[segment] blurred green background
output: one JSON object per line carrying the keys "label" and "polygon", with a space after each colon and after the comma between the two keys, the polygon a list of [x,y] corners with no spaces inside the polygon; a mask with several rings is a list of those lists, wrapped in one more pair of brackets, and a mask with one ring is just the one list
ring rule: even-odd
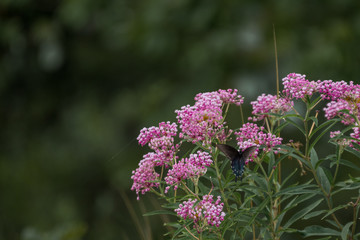
{"label": "blurred green background", "polygon": [[310,80],[326,79],[358,81],[360,73],[360,0],[303,1],[203,0],[198,1],[182,0],[106,0],[36,0],[0,0],[0,111],[1,131],[0,172],[0,239],[28,240],[39,239],[163,239],[162,235],[167,229],[161,225],[167,220],[157,216],[145,218],[141,216],[144,212],[160,207],[157,199],[150,196],[143,196],[137,202],[135,193],[130,191],[131,173],[148,149],[138,146],[136,138],[141,128],[151,126],[163,121],[176,121],[174,111],[187,104],[192,104],[195,93],[228,88],[238,88],[247,105],[263,92],[275,94],[275,72],[273,23],[276,27],[280,78],[291,72],[305,73]]}

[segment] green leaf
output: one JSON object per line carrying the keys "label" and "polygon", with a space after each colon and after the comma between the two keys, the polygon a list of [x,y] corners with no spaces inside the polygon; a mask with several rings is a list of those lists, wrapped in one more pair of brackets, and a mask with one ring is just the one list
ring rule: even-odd
{"label": "green leaf", "polygon": [[309,117],[309,119],[310,119],[314,122],[316,127],[318,126],[318,119],[314,117]]}
{"label": "green leaf", "polygon": [[284,195],[288,195],[288,194],[292,195],[296,194],[296,195],[300,194],[309,193],[314,193],[319,194],[321,193],[319,189],[315,188],[314,189],[314,185],[308,185],[313,181],[312,179],[308,181],[308,182],[298,186],[288,187],[284,189],[282,189],[274,195],[276,197]]}
{"label": "green leaf", "polygon": [[[311,102],[308,106],[309,109],[311,109],[315,106],[314,105],[318,103],[318,102],[322,97],[323,96],[319,96],[315,99],[313,99],[315,100]],[[310,97],[309,100],[310,102]]]}
{"label": "green leaf", "polygon": [[[311,144],[309,147],[310,151],[322,137],[325,134],[337,123],[337,121],[333,121],[331,125],[329,126],[319,134],[316,138]],[[309,138],[310,140],[313,135],[315,131],[309,136]],[[321,125],[317,128],[316,129],[316,130],[320,128],[321,126]],[[330,119],[329,121],[331,121]]]}
{"label": "green leaf", "polygon": [[303,121],[304,121],[304,119],[301,115],[295,114],[286,114],[288,115],[284,115],[283,118],[287,118],[294,117],[298,118]]}
{"label": "green leaf", "polygon": [[329,193],[330,191],[330,182],[322,167],[318,167],[318,169],[316,171],[319,178],[320,182],[324,189],[326,193]]}
{"label": "green leaf", "polygon": [[304,216],[309,212],[319,205],[323,200],[324,199],[319,199],[319,200],[315,202],[304,208],[298,212],[293,215],[284,226],[286,228],[290,227],[293,223],[300,219]]}
{"label": "green leaf", "polygon": [[160,215],[165,214],[169,215],[173,215],[176,216],[176,213],[172,211],[164,210],[157,210],[147,213],[143,214],[143,216],[147,216]]}
{"label": "green leaf", "polygon": [[360,171],[360,168],[353,163],[347,160],[343,159],[342,158],[339,162],[340,164],[348,167],[352,169],[354,169],[358,171]]}
{"label": "green leaf", "polygon": [[304,229],[305,230],[300,231],[303,235],[304,233],[304,237],[319,236],[340,236],[340,232],[330,228],[326,228],[318,225],[312,225],[314,226],[309,226]]}
{"label": "green leaf", "polygon": [[271,171],[272,171],[274,166],[275,166],[275,157],[273,152],[268,153],[270,154],[266,154],[269,156],[268,171],[268,175],[270,175]]}
{"label": "green leaf", "polygon": [[281,133],[281,130],[289,124],[288,122],[284,122],[282,123],[277,127],[276,128],[274,131],[274,134],[277,135],[280,131]]}
{"label": "green leaf", "polygon": [[346,151],[351,153],[355,155],[356,157],[360,158],[360,152],[355,150],[354,149],[350,147],[346,147],[345,149]]}
{"label": "green leaf", "polygon": [[311,217],[315,217],[326,212],[325,210],[318,210],[320,211],[315,211],[308,214],[303,217],[303,219],[307,220],[308,219],[313,218]]}
{"label": "green leaf", "polygon": [[323,216],[321,220],[325,219],[325,218],[333,213],[338,210],[341,209],[348,207],[348,204],[342,204],[344,205],[340,205],[327,212],[327,214]]}
{"label": "green leaf", "polygon": [[311,167],[308,161],[301,157],[296,154],[291,153],[291,154],[288,155],[292,157],[293,157],[301,161],[303,164],[309,168],[311,168]]}
{"label": "green leaf", "polygon": [[285,180],[282,181],[282,186],[284,186],[291,177],[297,172],[298,168],[295,168],[295,170],[287,176]]}
{"label": "green leaf", "polygon": [[319,160],[316,152],[314,148],[313,147],[310,151],[310,156],[311,164],[313,169],[316,169],[316,166]]}
{"label": "green leaf", "polygon": [[285,120],[297,128],[302,132],[304,136],[306,135],[305,131],[301,125],[300,125],[294,121],[288,118],[285,119]]}
{"label": "green leaf", "polygon": [[341,237],[343,240],[347,240],[347,238],[349,231],[350,226],[354,223],[352,222],[348,222],[343,228],[342,232],[341,233]]}
{"label": "green leaf", "polygon": [[314,135],[314,134],[323,128],[329,125],[329,124],[333,124],[341,120],[337,119],[332,119],[330,120],[329,120],[323,123],[314,129],[310,135],[309,138],[310,140]]}

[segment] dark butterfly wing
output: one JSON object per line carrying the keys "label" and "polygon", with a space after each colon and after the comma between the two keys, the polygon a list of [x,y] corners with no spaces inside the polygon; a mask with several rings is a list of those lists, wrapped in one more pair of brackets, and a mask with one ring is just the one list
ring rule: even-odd
{"label": "dark butterfly wing", "polygon": [[244,169],[245,162],[243,161],[242,163],[240,153],[234,148],[228,145],[222,144],[218,144],[217,147],[218,147],[220,151],[222,151],[225,155],[227,157],[231,160],[231,166],[232,170],[235,175],[235,181],[237,181],[237,178],[242,176]]}
{"label": "dark butterfly wing", "polygon": [[[239,165],[239,176],[236,177],[240,177],[242,181],[242,177],[244,170],[245,163],[246,161],[249,157],[257,148],[256,146],[253,146],[246,149],[242,152],[240,154],[241,158],[240,156],[239,163],[236,165]],[[235,174],[236,176],[236,173],[234,172]],[[234,169],[232,170],[234,171]]]}
{"label": "dark butterfly wing", "polygon": [[253,147],[250,147],[246,149],[240,153],[242,161],[244,161],[245,162],[249,157],[257,148],[256,146],[251,146]]}
{"label": "dark butterfly wing", "polygon": [[239,159],[240,157],[240,153],[234,148],[228,145],[222,144],[218,144],[216,145],[219,150],[224,153],[224,155],[230,159],[230,160],[234,160],[233,159],[238,157]]}
{"label": "dark butterfly wing", "polygon": [[241,157],[236,157],[238,158],[233,159],[231,163],[231,167],[233,172],[235,175],[235,182],[237,182],[237,178],[240,177],[242,180],[243,171],[244,173],[245,162],[243,161],[241,161]]}

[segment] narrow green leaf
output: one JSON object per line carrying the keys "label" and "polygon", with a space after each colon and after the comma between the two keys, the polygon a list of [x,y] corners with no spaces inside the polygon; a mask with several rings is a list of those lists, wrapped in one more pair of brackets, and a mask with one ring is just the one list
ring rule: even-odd
{"label": "narrow green leaf", "polygon": [[304,119],[301,115],[295,114],[286,114],[288,115],[284,115],[283,118],[287,118],[294,117],[298,118],[303,121],[304,121]]}
{"label": "narrow green leaf", "polygon": [[359,171],[360,171],[360,167],[357,166],[353,163],[347,160],[343,159],[341,159],[339,163],[342,165],[343,165],[356,170]]}
{"label": "narrow green leaf", "polygon": [[316,169],[317,162],[319,161],[317,154],[314,148],[313,147],[310,151],[310,156],[311,164],[313,169]]}
{"label": "narrow green leaf", "polygon": [[[336,124],[336,121],[333,121],[335,122],[331,122],[333,123],[329,125],[331,126],[329,126],[319,134],[316,138],[311,144],[309,147],[309,149],[312,149],[316,144],[322,137],[325,134]],[[312,137],[314,133],[312,133],[309,137],[311,140],[311,136]],[[321,127],[319,125],[319,127],[317,129]]]}
{"label": "narrow green leaf", "polygon": [[319,199],[319,200],[315,202],[304,208],[298,212],[293,215],[284,226],[286,228],[290,227],[293,223],[300,219],[309,212],[319,205],[323,200],[324,199]]}
{"label": "narrow green leaf", "polygon": [[316,193],[316,194],[320,193],[320,190],[316,188],[315,187],[314,185],[310,185],[310,184],[313,180],[312,179],[308,181],[308,182],[298,186],[283,188],[278,192],[274,195],[276,197],[289,194],[291,195],[295,194],[312,193]]}
{"label": "narrow green leaf", "polygon": [[164,214],[171,215],[175,215],[176,217],[176,213],[172,211],[164,210],[157,210],[143,214],[143,216],[147,216],[160,215]]}
{"label": "narrow green leaf", "polygon": [[333,213],[338,210],[341,209],[348,207],[348,204],[342,204],[344,205],[340,205],[327,212],[328,213],[324,215],[321,220],[325,219],[325,218]]}
{"label": "narrow green leaf", "polygon": [[285,185],[290,178],[297,172],[298,168],[295,168],[295,170],[287,176],[285,180],[282,181],[282,186],[286,186]]}
{"label": "narrow green leaf", "polygon": [[314,134],[323,128],[329,125],[330,124],[335,123],[341,120],[337,119],[332,119],[330,120],[329,120],[323,123],[314,129],[310,135],[309,138],[310,140],[314,135]]}
{"label": "narrow green leaf", "polygon": [[323,96],[319,96],[315,99],[313,99],[315,100],[311,102],[308,107],[309,107],[309,109],[313,108],[314,105],[318,103],[318,102],[322,97]]}
{"label": "narrow green leaf", "polygon": [[319,236],[340,236],[340,232],[330,228],[326,228],[318,225],[313,225],[305,228],[304,230],[300,231],[303,235],[304,233],[304,237]]}
{"label": "narrow green leaf", "polygon": [[318,169],[316,171],[319,178],[321,184],[326,192],[327,193],[329,193],[330,189],[330,182],[324,171],[322,167],[318,167]]}
{"label": "narrow green leaf", "polygon": [[285,120],[297,128],[305,135],[306,135],[305,131],[302,126],[297,123],[294,121],[288,118],[285,119]]}
{"label": "narrow green leaf", "polygon": [[276,136],[280,131],[281,133],[281,130],[289,124],[288,122],[284,122],[279,125],[279,126],[275,128],[274,133]]}
{"label": "narrow green leaf", "polygon": [[309,119],[310,119],[314,122],[316,127],[318,126],[318,119],[314,117],[309,117]]}
{"label": "narrow green leaf", "polygon": [[273,152],[271,152],[267,155],[269,156],[268,171],[268,175],[270,175],[271,171],[272,171],[274,166],[275,166],[275,157]]}
{"label": "narrow green leaf", "polygon": [[352,222],[348,222],[343,228],[342,233],[341,231],[341,236],[342,240],[347,240],[347,238],[349,231],[350,226],[354,223]]}
{"label": "narrow green leaf", "polygon": [[346,147],[345,149],[346,151],[351,153],[355,155],[356,157],[360,158],[360,152],[355,150],[354,149],[350,147]]}
{"label": "narrow green leaf", "polygon": [[308,219],[313,218],[311,217],[315,217],[326,212],[325,210],[318,210],[320,211],[315,211],[308,214],[303,217],[303,219],[307,220]]}

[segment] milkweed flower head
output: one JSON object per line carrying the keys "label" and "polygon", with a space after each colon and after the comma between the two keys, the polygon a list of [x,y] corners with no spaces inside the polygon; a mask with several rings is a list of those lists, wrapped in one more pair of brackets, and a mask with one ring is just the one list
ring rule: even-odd
{"label": "milkweed flower head", "polygon": [[222,110],[223,104],[230,103],[238,105],[243,104],[243,97],[237,94],[237,90],[230,90],[222,90],[211,92],[200,93],[195,96],[195,104],[192,106],[188,105],[181,107],[181,109],[176,111],[178,122],[182,131],[179,133],[179,137],[191,142],[194,143],[202,141],[204,145],[210,145],[212,138],[216,137],[223,138],[226,136],[224,129],[225,124]]}
{"label": "milkweed flower head", "polygon": [[167,165],[175,156],[176,152],[180,145],[174,145],[174,138],[177,134],[177,123],[173,123],[169,122],[163,122],[159,123],[159,127],[154,126],[147,128],[140,129],[140,133],[137,139],[140,145],[144,146],[144,145],[148,144],[149,148],[155,151],[157,157],[153,156],[154,162],[157,166]]}
{"label": "milkweed flower head", "polygon": [[334,140],[337,144],[344,146],[348,146],[350,145],[352,140],[350,139],[343,138],[343,133],[342,135],[341,131],[334,131],[330,132],[330,138]]}
{"label": "milkweed flower head", "polygon": [[173,145],[174,139],[173,137],[177,135],[177,125],[176,123],[172,123],[168,122],[163,122],[159,123],[159,127],[157,127],[153,126],[148,128],[144,128],[140,130],[140,133],[137,139],[140,145],[144,146],[146,143],[152,149],[156,151],[156,150],[160,149],[165,148],[168,146]]}
{"label": "milkweed flower head", "polygon": [[306,79],[306,75],[302,75],[297,73],[290,73],[284,78],[282,80],[284,88],[283,92],[287,97],[291,98],[302,99],[306,96],[310,96],[317,91],[317,83],[314,81],[310,81]]}
{"label": "milkweed flower head", "polygon": [[139,166],[137,169],[132,172],[131,180],[132,178],[133,180],[133,184],[131,188],[131,190],[136,191],[137,197],[138,201],[139,199],[139,193],[144,194],[149,191],[153,188],[157,188],[158,187],[160,183],[155,181],[159,179],[159,174],[155,172],[155,164],[157,156],[157,154],[152,152],[149,153],[143,156],[143,160],[140,161]]}
{"label": "milkweed flower head", "polygon": [[344,99],[348,101],[350,100],[355,101],[359,100],[360,94],[360,86],[357,84],[355,84],[351,81],[348,83],[342,80],[342,81],[323,80],[323,81],[319,80],[317,83],[317,90],[321,95],[323,99],[335,101],[339,99]]}
{"label": "milkweed flower head", "polygon": [[[256,146],[260,147],[262,144],[264,147],[263,151],[271,151],[273,147],[274,147],[281,144],[282,142],[282,138],[278,137],[277,136],[270,133],[265,133],[264,131],[264,127],[260,127],[257,125],[253,123],[246,123],[237,131],[233,134],[237,135],[236,140],[237,140],[237,144],[239,147],[241,151],[243,151],[248,148],[252,146]],[[252,155],[250,156],[248,161],[253,161],[258,155],[259,149],[256,149]]]}
{"label": "milkweed flower head", "polygon": [[294,104],[291,100],[284,98],[277,98],[277,96],[274,96],[270,94],[267,95],[263,94],[259,96],[258,97],[256,101],[252,101],[251,104],[253,109],[252,114],[256,116],[250,117],[249,120],[256,121],[262,120],[263,119],[268,116],[269,113],[282,114],[286,112],[290,111]]}
{"label": "milkweed flower head", "polygon": [[[325,117],[329,120],[335,117],[339,117],[342,119],[341,122],[346,125],[352,124],[356,121],[352,115],[356,115],[359,119],[360,116],[359,111],[360,107],[360,103],[354,103],[341,99],[336,100],[338,101],[332,101],[326,104],[328,105],[323,109],[325,113]],[[346,110],[346,112],[343,111]]]}
{"label": "milkweed flower head", "polygon": [[169,170],[166,177],[165,176],[165,181],[168,186],[166,187],[165,192],[169,192],[168,191],[172,185],[175,191],[178,187],[178,185],[182,180],[189,179],[194,181],[201,176],[205,175],[207,171],[206,167],[210,166],[213,162],[209,153],[198,150],[197,153],[190,154],[188,158],[181,159],[181,160],[173,165],[172,169]]}
{"label": "milkweed flower head", "polygon": [[186,201],[179,205],[179,208],[175,209],[176,214],[185,220],[188,218],[193,220],[195,228],[199,231],[207,225],[219,227],[224,218],[226,214],[223,211],[223,207],[224,203],[221,202],[221,198],[219,195],[214,203],[214,195],[204,195],[201,201],[194,200],[190,199]]}
{"label": "milkweed flower head", "polygon": [[354,148],[355,150],[359,150],[358,149],[354,147],[354,143],[358,145],[360,145],[360,128],[356,126],[357,127],[352,128],[353,132],[351,134],[350,132],[350,137],[354,139],[345,138],[341,138],[343,137],[343,133],[340,132],[342,131],[338,131],[330,132],[330,138],[335,138],[334,141],[338,144],[344,146],[348,146]]}

